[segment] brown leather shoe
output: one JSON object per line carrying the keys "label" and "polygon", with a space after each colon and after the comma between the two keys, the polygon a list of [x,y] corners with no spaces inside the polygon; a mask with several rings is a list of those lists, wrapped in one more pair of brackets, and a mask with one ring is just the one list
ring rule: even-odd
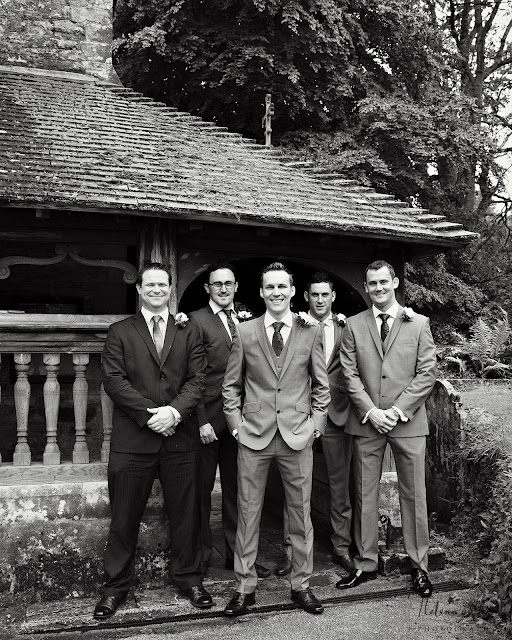
{"label": "brown leather shoe", "polygon": [[291,594],[291,600],[308,613],[315,614],[323,614],[324,608],[320,601],[315,597],[309,588],[305,589],[296,591],[292,589]]}
{"label": "brown leather shoe", "polygon": [[278,576],[284,576],[290,574],[292,568],[292,564],[290,559],[286,556],[283,557],[283,558],[277,566],[275,570],[275,574]]}
{"label": "brown leather shoe", "polygon": [[126,593],[121,595],[104,595],[98,602],[94,610],[93,617],[98,620],[107,619],[114,615],[118,608],[126,599]]}
{"label": "brown leather shoe", "polygon": [[356,569],[351,557],[348,553],[346,554],[340,554],[332,553],[332,562],[337,565],[341,566],[344,569],[349,573],[355,573]]}
{"label": "brown leather shoe", "polygon": [[239,592],[235,592],[235,594],[226,606],[224,610],[224,615],[234,617],[242,614],[246,612],[248,607],[255,604],[256,601],[254,592],[245,594]]}

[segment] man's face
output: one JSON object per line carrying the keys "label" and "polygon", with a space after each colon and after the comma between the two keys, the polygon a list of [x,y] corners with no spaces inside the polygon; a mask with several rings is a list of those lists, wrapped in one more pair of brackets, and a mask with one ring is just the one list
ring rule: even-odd
{"label": "man's face", "polygon": [[232,303],[239,284],[236,282],[234,273],[229,269],[219,269],[210,273],[209,283],[205,284],[205,290],[213,301],[223,308],[228,308]]}
{"label": "man's face", "polygon": [[304,292],[304,296],[309,305],[310,314],[318,321],[323,321],[329,316],[336,294],[331,288],[329,283],[311,283],[309,290]]}
{"label": "man's face", "polygon": [[160,269],[149,269],[142,274],[142,283],[136,285],[137,291],[141,299],[143,307],[152,313],[157,314],[167,308],[170,297],[170,286],[168,274]]}
{"label": "man's face", "polygon": [[398,278],[392,278],[388,268],[383,267],[377,270],[369,270],[366,276],[365,289],[375,307],[384,312],[388,310],[396,301],[395,292],[399,284]]}
{"label": "man's face", "polygon": [[266,307],[270,314],[278,320],[285,316],[289,310],[291,298],[295,295],[295,287],[291,286],[289,274],[281,270],[267,272],[263,276],[262,286],[260,289],[260,295],[264,300]]}

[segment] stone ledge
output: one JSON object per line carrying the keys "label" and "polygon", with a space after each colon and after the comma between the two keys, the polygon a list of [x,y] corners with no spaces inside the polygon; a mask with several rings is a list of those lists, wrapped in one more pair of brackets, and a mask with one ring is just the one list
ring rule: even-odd
{"label": "stone ledge", "polygon": [[[388,549],[382,546],[379,550],[379,561],[378,572],[383,575],[387,575],[393,572],[398,572],[402,574],[410,573],[411,569],[411,565],[409,557],[403,552],[403,548],[399,550],[395,545]],[[446,555],[445,551],[438,547],[434,547],[429,550],[428,558],[429,564],[429,571],[435,571],[444,569],[446,561]]]}

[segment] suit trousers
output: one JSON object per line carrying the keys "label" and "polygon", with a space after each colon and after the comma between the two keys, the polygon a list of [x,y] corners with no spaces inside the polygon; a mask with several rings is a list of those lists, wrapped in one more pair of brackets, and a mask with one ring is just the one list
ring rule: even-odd
{"label": "suit trousers", "polygon": [[371,437],[353,436],[354,446],[354,472],[356,501],[354,535],[359,554],[354,558],[356,568],[366,572],[378,570],[378,500],[383,458],[386,444],[389,443],[394,454],[397,470],[404,548],[410,559],[412,567],[427,570],[428,564],[429,533],[428,528],[425,480],[425,458],[426,436],[408,437],[389,437],[385,435],[377,434]]}
{"label": "suit trousers", "polygon": [[210,563],[213,545],[212,534],[210,524],[211,502],[211,495],[214,487],[217,465],[219,466],[220,478],[222,493],[222,522],[224,533],[225,543],[226,561],[233,561],[237,524],[237,462],[238,444],[227,427],[217,435],[218,440],[211,443],[202,445],[199,456],[200,464],[200,497],[201,519],[201,562]]}
{"label": "suit trousers", "polygon": [[259,529],[267,479],[271,462],[275,457],[282,479],[288,516],[291,547],[292,570],[289,577],[292,590],[303,590],[309,586],[309,579],[313,571],[313,529],[311,521],[310,505],[313,459],[311,443],[301,450],[297,451],[289,448],[278,431],[269,445],[261,450],[253,450],[241,444],[238,445],[238,523],[235,550],[235,576],[237,583],[236,590],[242,593],[253,593],[257,585],[257,576],[255,568],[259,539]]}
{"label": "suit trousers", "polygon": [[170,562],[170,576],[175,586],[184,589],[201,584],[199,530],[199,509],[196,486],[198,451],[170,452],[163,448],[155,454],[142,454],[111,452],[108,467],[108,481],[111,511],[111,524],[104,556],[105,578],[105,595],[125,595],[129,590],[133,581],[135,569],[135,555],[140,524],[157,472],[162,486],[165,507],[170,526],[171,553]]}

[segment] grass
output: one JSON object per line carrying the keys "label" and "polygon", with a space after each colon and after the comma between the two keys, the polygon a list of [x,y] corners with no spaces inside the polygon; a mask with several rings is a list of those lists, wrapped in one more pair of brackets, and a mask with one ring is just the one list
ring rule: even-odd
{"label": "grass", "polygon": [[460,397],[464,407],[471,409],[481,409],[499,419],[502,424],[512,427],[512,383],[511,385],[481,386],[476,388],[460,391]]}

